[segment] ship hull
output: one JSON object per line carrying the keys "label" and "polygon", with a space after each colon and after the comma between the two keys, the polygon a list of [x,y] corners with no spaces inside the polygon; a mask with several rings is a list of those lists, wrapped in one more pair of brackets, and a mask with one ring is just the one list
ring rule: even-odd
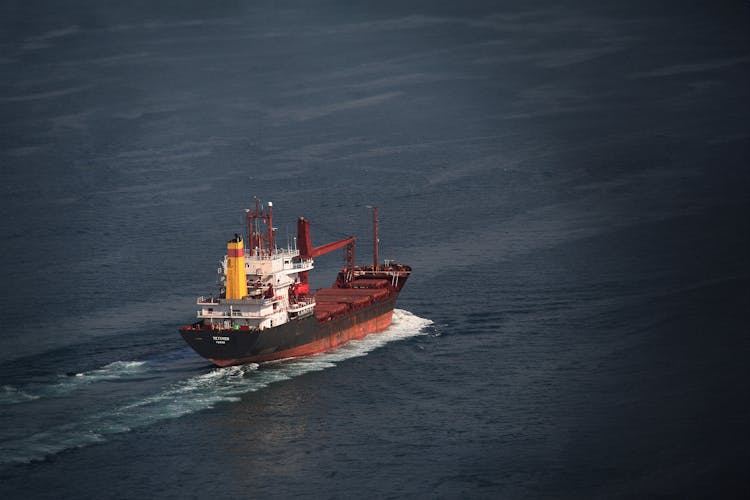
{"label": "ship hull", "polygon": [[261,362],[320,353],[336,347],[349,341],[363,338],[367,335],[385,330],[391,324],[393,311],[397,295],[394,294],[382,301],[374,303],[368,307],[355,310],[341,316],[319,321],[314,314],[301,319],[292,320],[279,326],[262,330],[249,330],[215,329],[188,327],[179,329],[183,339],[199,354],[220,367],[255,362]]}

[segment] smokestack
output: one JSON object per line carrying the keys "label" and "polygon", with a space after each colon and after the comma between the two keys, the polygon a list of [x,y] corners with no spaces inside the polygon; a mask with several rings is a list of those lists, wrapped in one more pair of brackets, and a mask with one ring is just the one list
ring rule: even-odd
{"label": "smokestack", "polygon": [[247,282],[245,264],[244,247],[242,238],[236,234],[234,239],[228,241],[227,246],[226,292],[225,295],[227,299],[241,299],[247,295]]}

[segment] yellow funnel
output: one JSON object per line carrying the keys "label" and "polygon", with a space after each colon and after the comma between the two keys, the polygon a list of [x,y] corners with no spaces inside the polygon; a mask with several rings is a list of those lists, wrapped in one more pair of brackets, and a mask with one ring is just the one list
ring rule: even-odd
{"label": "yellow funnel", "polygon": [[226,282],[226,299],[241,299],[247,295],[247,282],[245,264],[244,248],[242,238],[235,234],[235,238],[227,242],[227,259]]}

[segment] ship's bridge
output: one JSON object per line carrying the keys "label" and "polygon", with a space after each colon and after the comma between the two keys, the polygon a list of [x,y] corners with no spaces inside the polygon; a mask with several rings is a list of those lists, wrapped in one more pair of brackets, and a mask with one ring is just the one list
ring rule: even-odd
{"label": "ship's bridge", "polygon": [[299,250],[293,249],[277,249],[270,255],[257,254],[257,252],[246,252],[245,259],[245,265],[248,274],[265,275],[269,275],[278,273],[291,274],[307,271],[313,269],[313,260],[310,258],[301,258]]}
{"label": "ship's bridge", "polygon": [[[314,262],[312,258],[308,258],[300,257],[299,250],[293,249],[277,249],[270,255],[255,255],[256,252],[245,250],[245,267],[247,275],[266,276],[281,273],[288,275],[312,270],[314,267]],[[227,256],[224,256],[217,274],[225,275],[227,271]]]}

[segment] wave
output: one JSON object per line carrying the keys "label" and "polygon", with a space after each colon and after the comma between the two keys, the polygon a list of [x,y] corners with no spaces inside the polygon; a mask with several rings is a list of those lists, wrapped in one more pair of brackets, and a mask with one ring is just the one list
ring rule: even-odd
{"label": "wave", "polygon": [[[383,332],[350,342],[333,350],[317,355],[266,363],[262,367],[254,363],[223,368],[215,368],[205,373],[172,383],[159,392],[129,403],[83,417],[73,422],[51,428],[33,435],[0,443],[0,465],[33,462],[68,449],[77,448],[105,441],[108,435],[123,433],[167,419],[172,419],[214,407],[218,403],[238,401],[243,394],[260,390],[273,383],[294,378],[306,373],[330,368],[345,360],[366,355],[370,352],[388,343],[428,333],[428,327],[432,322],[404,310],[395,309],[392,325]],[[79,376],[105,380],[123,370],[127,373],[143,367],[143,362],[118,362]]]}
{"label": "wave", "polygon": [[72,373],[57,376],[55,382],[44,384],[31,384],[20,388],[8,385],[3,386],[0,395],[0,405],[8,405],[28,402],[43,398],[58,397],[66,396],[84,386],[103,381],[111,381],[142,373],[146,370],[146,361],[116,361],[100,368],[86,372]]}
{"label": "wave", "polygon": [[39,396],[34,394],[30,394],[18,388],[8,385],[3,385],[0,389],[0,404],[16,404],[39,399]]}
{"label": "wave", "polygon": [[115,361],[100,368],[87,372],[68,374],[73,376],[73,383],[90,383],[102,380],[110,380],[119,378],[125,375],[129,375],[144,371],[146,361]]}

